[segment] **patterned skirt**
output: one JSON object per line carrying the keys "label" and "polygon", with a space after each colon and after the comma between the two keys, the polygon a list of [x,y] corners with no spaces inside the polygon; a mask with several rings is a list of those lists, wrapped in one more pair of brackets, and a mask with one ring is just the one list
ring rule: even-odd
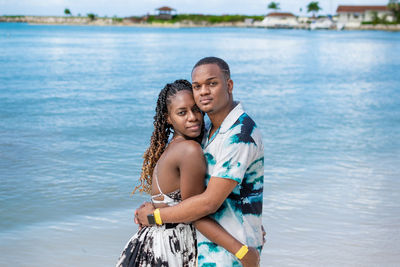
{"label": "patterned skirt", "polygon": [[119,267],[129,267],[133,266],[140,267],[166,266],[179,267],[192,267],[196,266],[197,253],[196,232],[192,224],[167,224],[160,226],[145,227],[138,231],[128,242],[120,257],[116,266]]}

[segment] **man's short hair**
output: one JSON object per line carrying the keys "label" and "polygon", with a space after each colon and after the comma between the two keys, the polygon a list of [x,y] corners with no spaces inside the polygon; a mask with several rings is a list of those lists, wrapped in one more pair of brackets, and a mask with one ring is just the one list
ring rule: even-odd
{"label": "man's short hair", "polygon": [[192,74],[195,68],[202,65],[210,64],[214,64],[218,65],[218,66],[224,75],[226,79],[230,79],[230,71],[229,66],[223,59],[216,57],[205,57],[198,61],[194,66],[192,70]]}

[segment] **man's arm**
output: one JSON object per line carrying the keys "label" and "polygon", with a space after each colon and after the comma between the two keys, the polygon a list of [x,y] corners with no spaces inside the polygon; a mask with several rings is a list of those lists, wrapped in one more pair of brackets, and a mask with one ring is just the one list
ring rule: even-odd
{"label": "man's arm", "polygon": [[[251,160],[257,151],[257,145],[236,145],[228,149],[221,151],[215,166],[214,166],[212,175],[206,189],[202,194],[191,197],[172,207],[168,207],[160,209],[160,213],[162,222],[167,223],[192,222],[209,214],[215,213],[229,195],[238,184],[242,182],[245,172]],[[153,212],[151,205],[147,205],[143,209],[139,209],[138,214],[138,219],[142,224],[146,225],[147,221],[147,215]],[[228,164],[229,168],[225,165]]]}
{"label": "man's arm", "polygon": [[[211,178],[205,191],[198,195],[186,199],[174,206],[162,208],[160,208],[160,214],[163,223],[168,223],[191,222],[195,221],[210,214],[215,213],[229,195],[238,184],[235,180],[216,177],[211,177]],[[137,218],[140,223],[148,226],[147,215],[153,213],[154,208],[151,204],[147,204],[142,208],[137,211]]]}
{"label": "man's arm", "polygon": [[[231,235],[220,225],[214,220],[208,217],[205,217],[198,220],[193,223],[196,228],[208,239],[218,245],[223,247],[232,254],[235,255],[238,250],[244,245]],[[248,251],[244,257],[240,261],[244,267],[254,267],[259,266],[260,257],[259,253],[257,249],[252,247],[248,247]]]}

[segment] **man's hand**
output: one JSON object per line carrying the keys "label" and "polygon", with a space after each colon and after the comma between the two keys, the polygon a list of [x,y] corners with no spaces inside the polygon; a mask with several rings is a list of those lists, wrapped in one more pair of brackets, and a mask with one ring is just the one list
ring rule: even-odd
{"label": "man's hand", "polygon": [[262,249],[264,245],[265,245],[266,241],[266,232],[262,224],[261,228],[262,227],[263,236],[263,240]]}
{"label": "man's hand", "polygon": [[151,214],[154,212],[154,208],[152,203],[150,202],[146,202],[140,206],[135,212],[135,223],[139,224],[141,226],[149,226],[147,215]]}
{"label": "man's hand", "polygon": [[260,263],[260,257],[259,253],[257,249],[249,246],[247,254],[239,261],[242,263],[243,267],[258,267]]}

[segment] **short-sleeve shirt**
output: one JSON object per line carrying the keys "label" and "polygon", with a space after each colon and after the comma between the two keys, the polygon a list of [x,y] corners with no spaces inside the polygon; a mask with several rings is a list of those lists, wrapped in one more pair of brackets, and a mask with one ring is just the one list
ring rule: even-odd
{"label": "short-sleeve shirt", "polygon": [[[236,181],[238,184],[223,203],[216,213],[209,215],[214,219],[231,234],[237,239],[248,246],[255,247],[261,250],[263,242],[262,231],[262,214],[263,192],[264,168],[264,151],[261,133],[254,122],[244,111],[241,104],[239,102],[234,109],[230,112],[213,136],[209,137],[209,129],[203,140],[202,144],[204,153],[207,163],[207,170],[206,183],[207,185],[211,177],[218,177],[218,179],[230,179]],[[225,266],[241,266],[240,261],[233,255],[223,248],[210,241],[199,232],[197,232],[198,240],[198,260],[199,266],[216,266],[220,267]]]}

